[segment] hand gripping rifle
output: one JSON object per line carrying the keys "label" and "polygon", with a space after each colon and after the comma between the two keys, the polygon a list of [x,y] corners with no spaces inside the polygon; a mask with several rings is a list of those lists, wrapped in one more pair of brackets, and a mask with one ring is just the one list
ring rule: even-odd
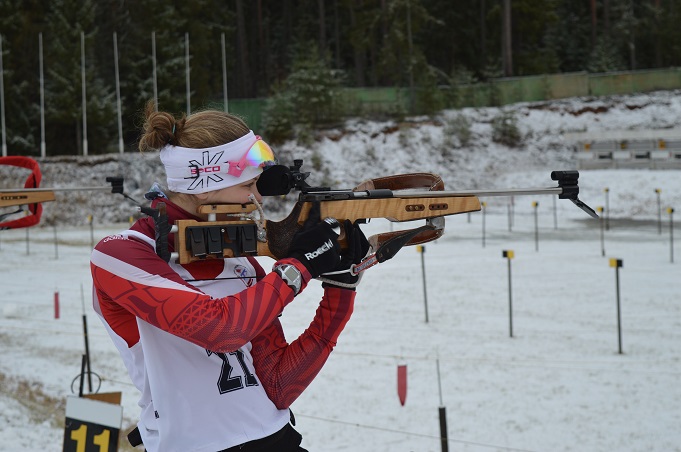
{"label": "hand gripping rifle", "polygon": [[[553,171],[550,176],[559,186],[548,188],[475,191],[444,191],[444,181],[437,175],[430,173],[415,173],[395,175],[368,180],[351,189],[335,190],[325,187],[311,187],[305,181],[310,173],[301,172],[302,160],[295,160],[293,166],[276,165],[268,168],[261,174],[257,184],[259,192],[264,196],[284,195],[295,189],[301,193],[289,216],[278,222],[265,220],[262,209],[253,196],[251,204],[239,205],[216,204],[199,206],[198,213],[208,215],[208,221],[180,220],[173,225],[168,224],[164,203],[159,203],[157,209],[143,207],[142,211],[155,219],[157,253],[167,261],[175,258],[181,265],[203,259],[246,256],[269,256],[275,259],[287,257],[290,244],[294,235],[308,217],[313,202],[320,202],[321,218],[334,218],[342,224],[344,220],[366,222],[372,218],[384,218],[394,222],[425,220],[425,225],[408,230],[380,233],[368,238],[374,252],[355,267],[354,272],[358,273],[376,264],[390,259],[404,246],[425,243],[441,237],[444,232],[445,216],[481,210],[478,196],[505,196],[539,194],[555,194],[561,199],[569,199],[593,218],[598,218],[597,214],[578,198],[578,171]],[[175,233],[175,253],[170,253],[167,246],[169,233]],[[344,231],[340,232],[339,243],[344,247]]]}

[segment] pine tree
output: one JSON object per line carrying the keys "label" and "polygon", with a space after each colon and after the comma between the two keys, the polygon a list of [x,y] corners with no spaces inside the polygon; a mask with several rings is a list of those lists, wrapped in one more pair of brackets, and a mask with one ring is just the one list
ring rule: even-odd
{"label": "pine tree", "polygon": [[[88,152],[93,154],[109,152],[115,148],[116,138],[115,94],[113,87],[106,84],[97,75],[94,65],[94,39],[97,29],[95,25],[95,3],[89,0],[56,0],[51,3],[47,21],[49,27],[44,36],[45,50],[45,110],[47,143],[48,149],[59,149],[54,153],[65,154],[82,154],[84,137],[88,139]],[[85,71],[87,127],[87,137],[83,136],[82,82],[81,71],[81,31],[85,39]]]}
{"label": "pine tree", "polygon": [[3,36],[3,66],[7,143],[9,155],[40,155],[39,81],[38,44],[38,35],[44,19],[44,4],[47,0],[33,2],[29,6],[18,0],[0,0],[0,32]]}

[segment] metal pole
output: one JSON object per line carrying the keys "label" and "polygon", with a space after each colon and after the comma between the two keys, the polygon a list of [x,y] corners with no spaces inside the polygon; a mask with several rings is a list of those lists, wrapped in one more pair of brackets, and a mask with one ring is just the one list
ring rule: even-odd
{"label": "metal pole", "polygon": [[513,289],[511,285],[511,259],[508,259],[508,308],[509,332],[509,336],[513,338]]}
{"label": "metal pole", "polygon": [[89,343],[87,321],[86,313],[85,308],[84,293],[82,283],[81,286],[81,292],[82,310],[83,314],[82,315],[83,329],[85,349],[85,359],[87,368],[88,382],[88,389],[91,394],[92,392],[92,378],[90,362]]}
{"label": "metal pole", "polygon": [[504,74],[505,77],[510,77],[513,75],[512,40],[512,25],[511,21],[512,17],[511,8],[511,0],[502,0],[502,62]]}
{"label": "metal pole", "polygon": [[86,156],[88,155],[87,126],[86,87],[85,59],[85,43],[84,32],[81,31],[81,62],[82,94],[82,104],[83,114],[82,118],[83,126],[83,155]]}
{"label": "metal pole", "polygon": [[512,196],[510,197],[511,215],[511,225],[514,226],[514,214],[515,210],[514,207],[515,207],[514,196]]}
{"label": "metal pole", "polygon": [[668,212],[670,216],[669,228],[670,232],[670,262],[673,263],[674,261],[674,251],[673,230],[673,215],[674,209],[669,207]]}
{"label": "metal pole", "polygon": [[658,234],[662,235],[662,230],[661,209],[661,190],[659,189],[655,189],[655,192],[657,196],[657,203],[658,223]]}
{"label": "metal pole", "polygon": [[617,311],[618,333],[618,350],[619,354],[622,354],[622,344],[621,321],[620,294],[619,268],[621,268],[623,264],[621,259],[613,259],[615,258],[609,260],[610,267],[615,268],[616,284],[616,291]]}
{"label": "metal pole", "polygon": [[[601,250],[602,256],[605,256],[604,237],[604,219],[602,215],[601,214],[599,222],[600,230],[600,234]],[[603,209],[603,207],[599,206],[597,208],[598,213],[602,213]]]}
{"label": "metal pole", "polygon": [[119,67],[118,60],[117,35],[116,31],[113,34],[114,55],[115,75],[116,94],[117,102],[117,115],[118,123],[119,145],[119,153],[124,154],[124,145],[122,127],[122,111],[120,91]]}
{"label": "metal pole", "polygon": [[2,150],[2,156],[5,157],[8,155],[6,140],[5,113],[4,88],[4,83],[3,54],[3,45],[2,47],[3,39],[0,33],[0,127],[2,135],[2,142],[1,146]]}
{"label": "metal pole", "polygon": [[508,231],[511,232],[512,230],[511,211],[511,207],[510,203],[508,204],[507,205],[508,227]]}
{"label": "metal pole", "polygon": [[514,252],[511,250],[504,250],[502,253],[502,257],[506,258],[508,263],[508,284],[509,306],[509,336],[513,338],[513,315],[512,292],[512,284],[511,261],[514,256]]}
{"label": "metal pole", "polygon": [[53,226],[54,237],[55,249],[55,260],[58,259],[58,242],[57,231],[57,227],[56,222]]}
{"label": "metal pole", "polygon": [[186,77],[186,88],[187,110],[187,115],[191,115],[190,94],[190,73],[189,50],[189,35],[186,31],[185,36],[185,57],[186,69],[185,73]]}
{"label": "metal pole", "polygon": [[446,414],[446,409],[443,404],[441,382],[439,362],[439,357],[436,361],[437,372],[439,393],[440,400],[439,413],[440,435],[441,448],[442,452],[448,452],[448,436]]}
{"label": "metal pole", "polygon": [[482,201],[481,205],[482,209],[482,247],[485,248],[485,240],[486,230],[485,226],[486,207],[486,203]]}
{"label": "metal pole", "polygon": [[414,114],[415,96],[414,76],[413,71],[413,45],[411,23],[411,19],[410,0],[407,0],[407,29],[409,64],[409,80],[410,96],[409,113]]}
{"label": "metal pole", "polygon": [[538,251],[538,243],[539,239],[538,234],[538,204],[540,204],[536,201],[534,201],[532,205],[533,205],[534,209],[534,216],[535,236],[535,251]]}
{"label": "metal pole", "polygon": [[87,359],[85,354],[82,355],[81,364],[81,371],[79,385],[79,397],[83,397],[84,392],[83,391],[84,379],[86,368]]}
{"label": "metal pole", "polygon": [[91,214],[89,215],[88,216],[88,221],[90,230],[91,242],[91,249],[95,248],[94,247],[94,232],[93,219],[93,215]]}
{"label": "metal pole", "polygon": [[223,83],[223,104],[224,112],[229,112],[228,103],[227,77],[226,58],[226,50],[225,35],[223,32],[221,35],[222,61]]}
{"label": "metal pole", "polygon": [[441,452],[448,452],[448,440],[446,412],[446,407],[442,406],[438,409],[439,415],[440,426]]}
{"label": "metal pole", "polygon": [[605,229],[609,231],[609,188],[606,187],[604,190],[605,194]]}
{"label": "metal pole", "polygon": [[441,378],[439,362],[439,358],[440,357],[436,358],[436,366],[438,382],[438,386],[439,396],[440,406],[443,406],[442,388],[441,383]]}
{"label": "metal pole", "polygon": [[511,258],[507,259],[508,263],[508,277],[509,299],[509,327],[510,337],[513,337],[513,315],[512,292],[512,288],[511,265]]}
{"label": "metal pole", "polygon": [[425,308],[425,322],[428,323],[429,321],[427,295],[426,273],[425,268],[425,261],[424,257],[425,253],[425,245],[419,245],[417,249],[421,255],[422,276],[423,284],[424,304]]}
{"label": "metal pole", "polygon": [[552,197],[553,203],[553,207],[554,225],[554,229],[558,230],[557,217],[557,208],[556,201],[557,197],[555,196]]}
{"label": "metal pole", "polygon": [[40,148],[41,150],[41,157],[46,157],[45,125],[45,110],[44,106],[45,102],[44,77],[43,58],[43,52],[42,31],[39,35],[39,67],[40,75],[39,73],[40,83],[40,116],[41,138]]}
{"label": "metal pole", "polygon": [[621,322],[621,314],[620,293],[619,270],[619,266],[616,269],[616,288],[617,304],[618,326],[618,345],[619,349],[617,353],[622,354],[622,345]]}
{"label": "metal pole", "polygon": [[155,32],[151,32],[152,46],[152,68],[153,90],[153,96],[154,100],[155,110],[158,111],[158,97],[157,78],[156,55],[156,49]]}

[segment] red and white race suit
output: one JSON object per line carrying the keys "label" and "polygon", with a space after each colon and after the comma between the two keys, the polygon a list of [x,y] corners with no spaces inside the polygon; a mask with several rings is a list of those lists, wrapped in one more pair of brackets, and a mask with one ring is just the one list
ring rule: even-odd
{"label": "red and white race suit", "polygon": [[[294,341],[287,343],[278,317],[295,294],[276,273],[266,273],[254,258],[208,259],[185,265],[166,262],[155,253],[155,233],[153,220],[147,217],[139,220],[128,231],[106,237],[97,244],[91,256],[91,269],[94,285],[94,306],[122,357],[131,379],[141,393],[139,429],[147,451],[215,451],[267,436],[281,429],[289,420],[288,408],[312,381],[324,364],[352,313],[355,291],[337,288],[326,288],[311,325]],[[195,217],[165,199],[169,221]],[[277,262],[294,264],[303,274],[303,290],[312,276],[296,259],[284,259]],[[173,251],[174,238],[171,233],[169,247]]]}

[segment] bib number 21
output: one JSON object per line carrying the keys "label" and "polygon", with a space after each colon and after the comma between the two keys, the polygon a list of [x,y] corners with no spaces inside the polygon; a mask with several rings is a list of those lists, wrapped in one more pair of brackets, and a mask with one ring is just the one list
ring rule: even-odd
{"label": "bib number 21", "polygon": [[[208,356],[214,354],[222,360],[221,372],[217,384],[220,394],[222,394],[238,390],[246,387],[258,385],[257,379],[250,371],[245,361],[244,353],[239,350],[225,354],[223,353],[206,350]],[[244,376],[238,375],[233,375],[234,368],[230,362],[229,356],[234,356]]]}

